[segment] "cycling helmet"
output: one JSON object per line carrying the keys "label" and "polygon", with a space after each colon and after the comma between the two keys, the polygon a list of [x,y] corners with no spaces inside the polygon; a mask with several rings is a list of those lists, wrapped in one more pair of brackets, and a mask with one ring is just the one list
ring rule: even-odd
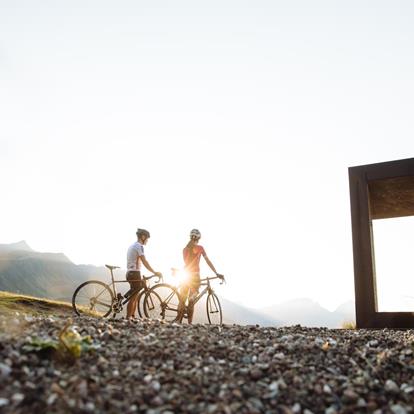
{"label": "cycling helmet", "polygon": [[190,237],[193,238],[199,239],[201,236],[201,234],[199,230],[197,229],[192,229],[190,233]]}
{"label": "cycling helmet", "polygon": [[150,234],[148,230],[138,228],[136,234],[138,237],[139,239],[141,236],[145,236],[146,238],[150,238]]}

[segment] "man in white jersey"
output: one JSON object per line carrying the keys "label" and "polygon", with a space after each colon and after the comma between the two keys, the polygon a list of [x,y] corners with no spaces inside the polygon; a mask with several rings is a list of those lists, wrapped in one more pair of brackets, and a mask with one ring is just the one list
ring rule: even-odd
{"label": "man in white jersey", "polygon": [[151,272],[156,275],[161,276],[161,273],[153,270],[153,269],[145,257],[144,252],[144,246],[150,237],[150,234],[147,230],[138,228],[136,233],[137,237],[137,241],[130,246],[127,253],[127,272],[126,277],[130,284],[131,288],[129,292],[134,291],[133,297],[130,300],[127,305],[127,319],[134,318],[137,308],[138,293],[142,286],[141,279],[142,281],[141,272],[141,263]]}

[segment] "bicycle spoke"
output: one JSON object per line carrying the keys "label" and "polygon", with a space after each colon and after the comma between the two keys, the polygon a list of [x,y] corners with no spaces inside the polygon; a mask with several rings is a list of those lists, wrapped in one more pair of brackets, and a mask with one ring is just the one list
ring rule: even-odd
{"label": "bicycle spoke", "polygon": [[98,304],[99,304],[108,308],[111,308],[112,306],[113,305],[108,305],[107,303],[99,301],[94,302]]}

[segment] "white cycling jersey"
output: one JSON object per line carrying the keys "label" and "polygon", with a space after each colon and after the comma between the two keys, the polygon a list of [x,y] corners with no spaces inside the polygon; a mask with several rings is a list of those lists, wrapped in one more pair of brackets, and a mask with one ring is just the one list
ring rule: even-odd
{"label": "white cycling jersey", "polygon": [[141,262],[140,257],[145,255],[144,254],[144,246],[140,243],[137,241],[131,245],[128,249],[127,256],[127,270],[136,270],[140,271],[141,266]]}

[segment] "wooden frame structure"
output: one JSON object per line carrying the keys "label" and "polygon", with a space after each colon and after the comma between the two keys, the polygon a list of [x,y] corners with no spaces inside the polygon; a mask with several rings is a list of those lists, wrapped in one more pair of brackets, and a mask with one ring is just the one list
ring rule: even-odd
{"label": "wooden frame structure", "polygon": [[414,328],[414,312],[378,312],[376,284],[374,245],[373,241],[372,220],[378,219],[402,217],[414,215],[414,158],[353,167],[349,167],[349,177],[353,246],[356,316],[356,324],[358,328]]}

